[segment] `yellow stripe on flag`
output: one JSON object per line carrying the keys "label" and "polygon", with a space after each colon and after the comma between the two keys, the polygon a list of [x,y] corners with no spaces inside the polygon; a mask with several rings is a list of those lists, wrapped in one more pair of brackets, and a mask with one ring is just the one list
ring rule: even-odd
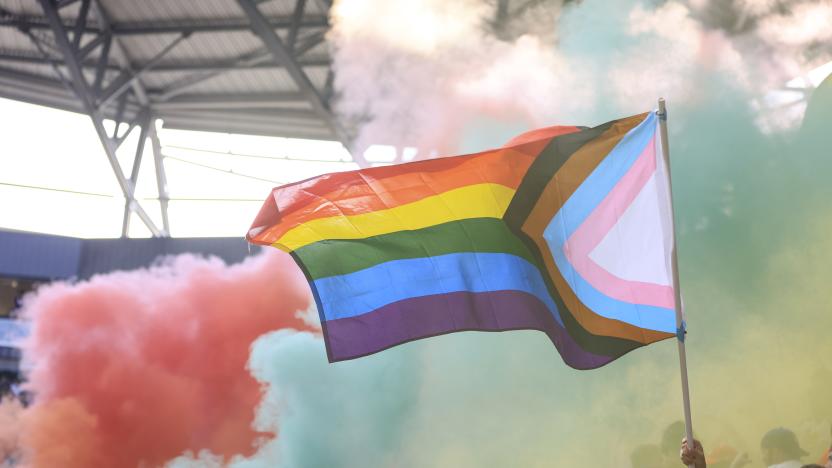
{"label": "yellow stripe on flag", "polygon": [[358,239],[405,230],[414,230],[462,219],[481,218],[502,218],[515,192],[512,188],[492,183],[481,183],[451,190],[407,204],[388,209],[349,216],[338,216],[315,219],[299,225],[288,231],[272,245],[288,253],[306,245],[328,239]]}

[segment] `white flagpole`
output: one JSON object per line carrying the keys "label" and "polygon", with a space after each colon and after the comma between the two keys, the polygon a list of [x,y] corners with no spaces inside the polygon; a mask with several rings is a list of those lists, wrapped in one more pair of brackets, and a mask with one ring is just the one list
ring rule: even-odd
{"label": "white flagpole", "polygon": [[675,307],[677,331],[677,339],[681,376],[682,394],[687,444],[690,449],[694,449],[688,378],[685,343],[686,327],[682,307],[677,255],[677,243],[675,227],[675,215],[673,205],[672,188],[667,129],[667,112],[664,98],[659,98],[658,103],[658,112],[661,143],[661,150],[667,176],[668,190],[671,203],[671,225],[673,229],[673,245],[671,261],[675,299]]}

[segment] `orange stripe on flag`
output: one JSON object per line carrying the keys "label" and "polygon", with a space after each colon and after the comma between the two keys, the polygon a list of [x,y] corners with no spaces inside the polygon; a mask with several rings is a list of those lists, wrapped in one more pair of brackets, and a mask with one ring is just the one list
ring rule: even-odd
{"label": "orange stripe on flag", "polygon": [[518,186],[533,160],[551,139],[557,136],[578,131],[577,127],[548,127],[545,132],[537,131],[517,138],[504,148],[470,155],[450,157],[325,175],[274,189],[258,215],[247,237],[250,242],[267,245],[273,244],[284,234],[304,222],[320,218],[355,215],[393,208],[464,186],[485,183],[492,183],[514,188]]}

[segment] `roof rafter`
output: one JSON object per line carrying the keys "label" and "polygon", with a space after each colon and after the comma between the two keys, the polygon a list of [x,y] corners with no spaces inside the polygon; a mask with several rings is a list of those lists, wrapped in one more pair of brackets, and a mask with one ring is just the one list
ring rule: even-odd
{"label": "roof rafter", "polygon": [[277,93],[211,94],[193,94],[176,97],[165,101],[155,101],[156,96],[151,95],[154,108],[161,111],[168,110],[225,109],[240,109],[273,108],[290,103],[306,102],[305,98],[301,93],[295,92]]}
{"label": "roof rafter", "polygon": [[[238,61],[245,58],[234,58],[232,59],[189,61],[160,63],[142,73],[197,71],[218,71],[239,69]],[[49,60],[44,58],[41,54],[26,50],[16,50],[0,49],[0,62],[40,64],[38,65],[49,65]],[[326,67],[330,65],[329,59],[324,57],[299,57],[298,64],[303,67]],[[277,63],[264,49],[258,49],[264,60],[244,68],[283,68],[282,64]],[[97,69],[98,61],[89,57],[79,64],[85,69]],[[121,71],[122,67],[113,63],[107,64],[106,69],[112,71]],[[298,47],[298,51],[304,51],[310,48],[304,40]],[[133,63],[130,68],[139,69],[145,68],[146,64]],[[316,34],[314,46],[321,42],[316,38],[324,36]],[[104,42],[103,38],[100,42]]]}
{"label": "roof rafter", "polygon": [[[221,18],[192,20],[188,19],[176,20],[165,19],[135,22],[111,22],[109,30],[117,36],[132,35],[150,35],[171,33],[196,32],[211,32],[250,31],[250,24],[247,18]],[[17,15],[7,15],[0,19],[0,26],[24,27],[34,29],[49,29],[50,25],[42,18]],[[297,28],[328,28],[328,22],[325,15],[305,15],[298,24]],[[294,15],[288,16],[269,17],[265,19],[273,29],[288,29],[293,27],[294,21]],[[83,24],[80,30],[84,33],[101,33],[105,28],[97,24]],[[77,24],[62,19],[61,22],[65,29],[75,28]]]}
{"label": "roof rafter", "polygon": [[[305,95],[313,108],[349,152],[349,141],[345,131],[333,114],[327,103],[295,60],[294,56],[261,13],[254,0],[237,0],[237,2],[249,18],[251,23],[251,27],[277,61],[284,64],[287,72],[298,87],[301,93]],[[362,168],[369,165],[362,155],[354,154],[353,158]]]}

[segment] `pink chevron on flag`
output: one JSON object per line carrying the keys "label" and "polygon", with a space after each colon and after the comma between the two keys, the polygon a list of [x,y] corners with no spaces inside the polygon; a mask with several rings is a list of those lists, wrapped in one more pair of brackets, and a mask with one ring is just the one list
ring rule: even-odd
{"label": "pink chevron on flag", "polygon": [[653,136],[631,167],[565,243],[564,253],[577,272],[602,293],[624,302],[670,308],[674,307],[674,296],[669,262],[671,242],[664,234],[672,233],[669,218],[661,215],[660,201],[667,190],[661,159],[656,157],[657,139]]}

